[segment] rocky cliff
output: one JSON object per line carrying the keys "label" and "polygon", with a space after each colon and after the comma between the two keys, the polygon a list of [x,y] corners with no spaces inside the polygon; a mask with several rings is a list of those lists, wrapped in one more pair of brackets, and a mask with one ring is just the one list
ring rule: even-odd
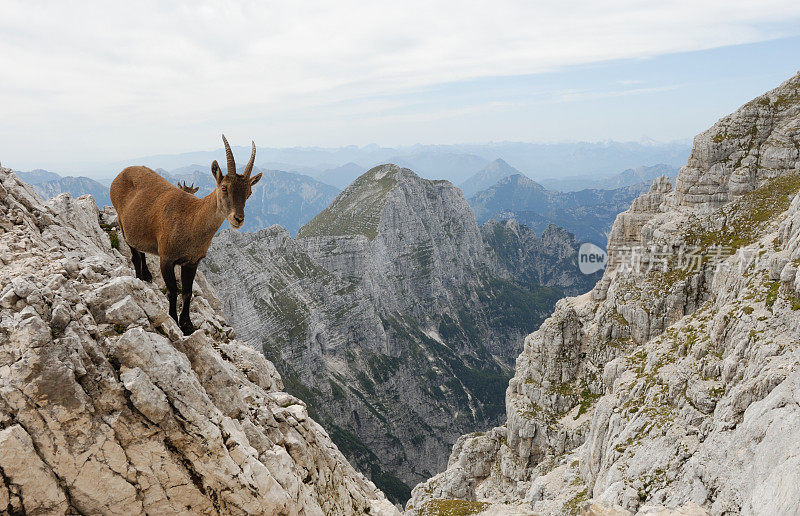
{"label": "rocky cliff", "polygon": [[216,298],[201,275],[196,282],[191,316],[200,329],[186,338],[167,314],[166,299],[157,286],[134,278],[121,236],[113,230],[113,209],[99,213],[91,196],[75,199],[64,193],[46,202],[7,169],[0,169],[0,472],[0,512],[12,514],[270,514],[303,515],[397,514],[396,510],[370,482],[350,466],[326,433],[307,413],[305,403],[282,391],[282,382],[273,365],[258,352],[234,339]]}
{"label": "rocky cliff", "polygon": [[591,293],[559,301],[555,313],[527,338],[506,393],[507,424],[487,432],[462,436],[453,448],[447,470],[414,488],[409,514],[457,503],[476,510],[491,506],[495,513],[575,514],[583,507],[587,514],[677,513],[684,514],[794,514],[798,508],[800,477],[796,447],[800,434],[800,195],[800,74],[754,100],[695,138],[694,148],[674,187],[663,177],[616,219],[609,240],[610,266]]}
{"label": "rocky cliff", "polygon": [[464,344],[471,340],[466,332],[477,331],[494,355],[515,358],[514,335],[551,310],[547,302],[557,299],[558,293],[532,285],[529,290],[537,299],[529,299],[530,307],[516,307],[527,311],[528,320],[515,320],[502,311],[514,308],[508,296],[526,294],[520,288],[497,277],[477,223],[461,192],[448,181],[433,181],[422,179],[410,170],[391,165],[381,165],[363,174],[328,207],[299,231],[297,241],[317,263],[344,278],[352,278],[377,301],[384,314],[400,313],[415,320],[422,327],[444,331],[442,321],[451,319]]}
{"label": "rocky cliff", "polygon": [[[521,350],[523,338],[549,314],[561,291],[540,284],[581,288],[566,270],[578,276],[573,239],[555,228],[542,239],[515,223],[495,223],[485,238],[461,192],[447,181],[429,181],[394,165],[383,165],[362,175],[292,239],[284,229],[275,227],[252,234],[224,232],[216,238],[203,266],[210,281],[216,285],[236,332],[276,363],[288,388],[306,401],[346,455],[395,500],[406,501],[411,486],[445,467],[450,448],[459,434],[502,422],[503,398],[513,359]],[[537,256],[543,264],[532,264]]]}
{"label": "rocky cliff", "polygon": [[578,254],[580,245],[575,236],[563,228],[549,224],[540,236],[531,228],[513,219],[506,220],[490,220],[481,225],[480,229],[483,240],[488,249],[494,273],[514,280],[522,284],[535,284],[558,288],[567,295],[578,295],[589,291],[595,285],[602,275],[601,271],[587,275],[579,273]]}

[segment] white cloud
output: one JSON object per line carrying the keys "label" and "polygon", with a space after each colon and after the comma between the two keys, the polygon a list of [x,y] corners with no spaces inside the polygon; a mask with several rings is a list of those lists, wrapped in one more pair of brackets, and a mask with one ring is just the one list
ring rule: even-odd
{"label": "white cloud", "polygon": [[680,88],[680,85],[665,85],[665,86],[642,88],[630,88],[608,91],[571,90],[567,91],[559,92],[554,96],[554,101],[561,102],[582,101],[618,97],[624,97],[632,95],[637,95],[670,91]]}
{"label": "white cloud", "polygon": [[[247,141],[252,137],[269,139],[271,144],[316,143],[289,141],[271,121],[292,118],[292,112],[307,120],[310,138],[323,138],[314,131],[314,113],[336,103],[413,91],[440,83],[484,77],[534,73],[575,64],[693,50],[764,40],[785,35],[781,29],[800,17],[800,3],[795,0],[741,1],[624,1],[602,6],[600,2],[433,2],[429,1],[374,2],[130,2],[124,5],[107,2],[0,2],[0,159],[19,158],[41,151],[41,159],[98,159],[217,146],[218,131],[227,130],[232,141]],[[354,113],[370,107],[353,104]]]}

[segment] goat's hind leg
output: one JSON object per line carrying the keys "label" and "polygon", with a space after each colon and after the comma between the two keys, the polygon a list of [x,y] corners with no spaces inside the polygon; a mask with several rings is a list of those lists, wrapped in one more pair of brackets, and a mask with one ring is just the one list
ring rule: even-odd
{"label": "goat's hind leg", "polygon": [[153,279],[152,273],[149,270],[146,259],[146,254],[142,252],[139,252],[141,265],[141,277],[142,281],[151,282]]}
{"label": "goat's hind leg", "polygon": [[142,275],[141,264],[142,264],[141,255],[138,250],[133,247],[129,245],[131,253],[131,256],[135,271],[135,277],[141,279]]}
{"label": "goat's hind leg", "polygon": [[152,275],[147,266],[145,254],[137,250],[134,247],[130,246],[136,277],[144,281],[148,282],[152,281]]}

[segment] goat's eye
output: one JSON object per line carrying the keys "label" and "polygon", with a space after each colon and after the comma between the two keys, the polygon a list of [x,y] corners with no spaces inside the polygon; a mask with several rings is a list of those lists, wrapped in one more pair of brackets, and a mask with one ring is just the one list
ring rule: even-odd
{"label": "goat's eye", "polygon": [[227,186],[222,186],[221,189],[223,192],[227,192]]}

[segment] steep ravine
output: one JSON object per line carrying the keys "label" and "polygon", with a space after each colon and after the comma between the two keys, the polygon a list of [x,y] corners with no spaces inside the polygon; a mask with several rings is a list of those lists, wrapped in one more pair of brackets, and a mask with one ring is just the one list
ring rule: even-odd
{"label": "steep ravine", "polygon": [[609,239],[610,263],[603,278],[590,293],[560,301],[553,315],[527,338],[506,393],[507,423],[490,431],[461,436],[454,447],[446,470],[416,487],[406,511],[412,515],[456,505],[465,510],[490,509],[495,514],[575,514],[583,508],[587,514],[721,514],[795,514],[800,500],[800,321],[800,79],[800,73],[773,90],[755,99],[695,138],[692,154],[673,185],[664,176],[617,218]]}
{"label": "steep ravine", "polygon": [[74,199],[65,193],[45,202],[8,169],[0,169],[0,464],[0,512],[11,514],[256,514],[306,515],[399,514],[370,481],[352,468],[322,428],[308,416],[304,402],[284,392],[280,376],[262,354],[236,340],[221,311],[220,303],[200,274],[196,280],[191,316],[199,330],[185,338],[167,312],[166,299],[157,285],[135,279],[120,235],[113,231],[113,209],[99,214],[92,197]]}
{"label": "steep ravine", "polygon": [[202,268],[218,291],[236,333],[274,361],[290,391],[302,398],[352,462],[373,479],[393,500],[406,501],[411,487],[444,467],[451,447],[460,433],[503,423],[504,391],[511,374],[511,362],[521,352],[523,339],[551,312],[562,286],[572,292],[589,290],[596,279],[578,273],[574,237],[554,227],[541,237],[513,222],[493,222],[480,229],[462,193],[448,181],[429,181],[395,165],[380,165],[362,175],[292,239],[283,228],[274,227],[251,234],[226,231],[216,237]]}

